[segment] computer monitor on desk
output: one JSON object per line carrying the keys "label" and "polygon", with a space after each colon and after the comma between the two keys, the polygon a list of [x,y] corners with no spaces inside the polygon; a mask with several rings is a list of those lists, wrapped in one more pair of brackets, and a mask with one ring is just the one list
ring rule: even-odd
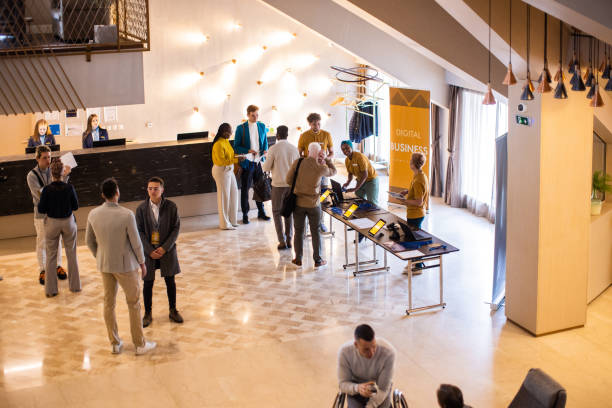
{"label": "computer monitor on desk", "polygon": [[93,148],[111,146],[121,146],[126,144],[126,139],[124,138],[120,138],[116,139],[111,139],[105,140],[93,141]]}
{"label": "computer monitor on desk", "polygon": [[[25,153],[28,154],[35,153],[36,151],[37,146],[33,146],[35,147],[26,147],[25,149]],[[52,151],[59,151],[60,149],[60,144],[57,144],[53,145],[45,145]]]}
{"label": "computer monitor on desk", "polygon": [[203,132],[199,132],[185,133],[177,134],[177,140],[200,139],[198,138],[208,138],[210,132],[206,131],[201,131]]}

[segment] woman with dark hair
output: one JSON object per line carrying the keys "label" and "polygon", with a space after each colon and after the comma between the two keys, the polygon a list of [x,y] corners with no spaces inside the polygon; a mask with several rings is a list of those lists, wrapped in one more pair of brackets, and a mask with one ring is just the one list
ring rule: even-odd
{"label": "woman with dark hair", "polygon": [[[64,164],[59,159],[55,159],[50,163],[52,182],[43,189],[38,207],[38,213],[46,215],[44,223],[46,250],[46,271],[52,271],[57,264],[58,250],[60,235],[63,241],[68,263],[68,278],[70,291],[79,292],[81,288],[76,249],[77,237],[77,227],[73,212],[79,208],[77,196],[73,186],[63,181],[65,172]],[[48,273],[45,280],[45,292],[47,297],[57,296],[58,292],[57,277],[54,273]]]}
{"label": "woman with dark hair", "polygon": [[54,137],[49,128],[47,121],[45,119],[41,119],[36,122],[33,133],[29,138],[27,147],[35,147],[41,145],[46,145],[48,146],[57,144]]}
{"label": "woman with dark hair", "polygon": [[226,123],[222,123],[219,127],[214,139],[212,147],[212,157],[213,163],[212,174],[216,183],[219,220],[219,228],[225,230],[234,230],[238,226],[237,221],[238,191],[236,180],[233,169],[238,160],[244,156],[234,155],[234,150],[229,142],[229,138],[233,132],[230,124]]}
{"label": "woman with dark hair", "polygon": [[109,139],[107,130],[99,126],[99,119],[97,114],[92,114],[88,117],[86,130],[83,134],[82,145],[83,148],[93,148],[93,141],[107,140]]}

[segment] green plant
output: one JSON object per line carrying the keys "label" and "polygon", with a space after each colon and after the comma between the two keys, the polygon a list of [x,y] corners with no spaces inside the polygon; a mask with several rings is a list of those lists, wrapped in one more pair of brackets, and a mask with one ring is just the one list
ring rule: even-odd
{"label": "green plant", "polygon": [[610,184],[612,181],[612,176],[606,174],[601,171],[597,171],[593,173],[592,180],[592,188],[593,192],[592,194],[592,198],[601,200],[604,192],[612,193],[612,184]]}

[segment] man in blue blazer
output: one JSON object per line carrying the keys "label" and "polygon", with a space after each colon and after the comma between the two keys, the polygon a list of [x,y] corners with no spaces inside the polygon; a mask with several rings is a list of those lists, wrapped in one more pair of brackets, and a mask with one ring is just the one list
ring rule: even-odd
{"label": "man in blue blazer", "polygon": [[[240,164],[242,168],[241,177],[241,207],[243,215],[243,224],[249,224],[248,216],[249,206],[248,193],[253,184],[259,180],[263,175],[261,164],[268,149],[267,133],[265,125],[258,121],[258,107],[250,104],[247,108],[247,115],[248,121],[241,124],[236,127],[234,143],[234,149],[237,154],[246,155],[245,159]],[[266,215],[263,204],[264,203],[256,201],[258,212],[258,218],[267,221],[271,218]]]}

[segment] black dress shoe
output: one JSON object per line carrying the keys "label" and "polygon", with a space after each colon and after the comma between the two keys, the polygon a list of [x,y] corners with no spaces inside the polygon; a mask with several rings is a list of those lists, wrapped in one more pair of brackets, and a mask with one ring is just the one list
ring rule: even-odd
{"label": "black dress shoe", "polygon": [[287,240],[286,244],[287,248],[292,248],[292,242],[291,242],[292,240],[290,239],[288,240]]}
{"label": "black dress shoe", "polygon": [[152,317],[150,313],[145,313],[142,323],[144,328],[148,327],[152,322]]}
{"label": "black dress shoe", "polygon": [[264,213],[260,213],[257,218],[265,221],[269,221],[271,218]]}
{"label": "black dress shoe", "polygon": [[282,250],[283,250],[288,248],[287,244],[283,242],[284,243],[279,243],[277,247],[277,249]]}
{"label": "black dress shoe", "polygon": [[177,323],[183,323],[184,320],[178,311],[179,310],[174,309],[170,309],[169,315],[169,319],[174,322]]}
{"label": "black dress shoe", "polygon": [[248,216],[243,216],[243,224],[249,224],[249,221]]}

